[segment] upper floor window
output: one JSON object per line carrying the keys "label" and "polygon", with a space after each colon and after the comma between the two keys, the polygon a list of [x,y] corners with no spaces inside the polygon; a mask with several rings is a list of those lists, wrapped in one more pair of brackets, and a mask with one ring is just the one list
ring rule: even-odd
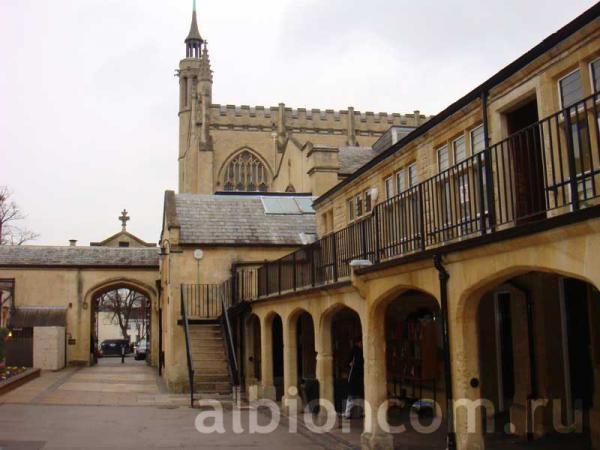
{"label": "upper floor window", "polygon": [[465,139],[464,135],[453,141],[454,163],[457,164],[461,162],[466,159],[466,150]]}
{"label": "upper floor window", "polygon": [[324,234],[328,234],[332,232],[333,230],[333,210],[329,210],[322,214],[322,220],[324,232]]}
{"label": "upper floor window", "polygon": [[406,187],[405,178],[405,173],[404,169],[402,169],[397,172],[396,173],[395,178],[396,176],[396,192],[399,194],[403,192]]}
{"label": "upper floor window", "polygon": [[231,161],[225,169],[224,178],[224,191],[240,191],[253,192],[257,191],[264,192],[268,190],[269,179],[268,170],[260,160],[253,154],[250,151],[244,150]]}
{"label": "upper floor window", "polygon": [[448,169],[449,165],[449,161],[448,148],[446,145],[437,150],[438,162],[438,170],[439,172],[443,172],[444,170]]}
{"label": "upper floor window", "polygon": [[592,86],[594,93],[600,92],[600,58],[598,58],[590,64],[591,76],[592,82]]}
{"label": "upper floor window", "polygon": [[349,221],[353,221],[355,217],[354,200],[355,199],[350,199],[347,201],[348,219]]}
{"label": "upper floor window", "polygon": [[470,131],[471,155],[475,155],[479,153],[485,149],[485,145],[484,130],[482,125],[481,125]]}
{"label": "upper floor window", "polygon": [[367,189],[364,193],[364,203],[365,213],[371,212],[372,208],[372,202],[371,189]]}
{"label": "upper floor window", "polygon": [[409,187],[414,187],[417,183],[417,172],[416,163],[412,163],[408,168],[408,177]]}
{"label": "upper floor window", "polygon": [[384,180],[385,194],[386,201],[388,199],[389,199],[394,196],[394,192],[393,177],[390,176]]}
{"label": "upper floor window", "polygon": [[355,197],[355,214],[356,218],[358,218],[363,215],[363,202],[362,197],[360,194]]}
{"label": "upper floor window", "polygon": [[561,106],[562,108],[566,108],[580,101],[583,97],[583,88],[580,70],[578,69],[563,77],[558,81],[560,94]]}

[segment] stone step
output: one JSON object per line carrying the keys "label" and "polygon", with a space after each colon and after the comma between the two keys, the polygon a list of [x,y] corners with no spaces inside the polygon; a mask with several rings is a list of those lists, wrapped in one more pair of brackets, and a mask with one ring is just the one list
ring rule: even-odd
{"label": "stone step", "polygon": [[222,402],[232,402],[232,392],[224,393],[209,393],[211,392],[200,393],[194,392],[194,405],[201,400],[216,400]]}
{"label": "stone step", "polygon": [[231,386],[229,382],[198,382],[194,381],[194,390],[201,394],[202,393],[210,393],[231,394]]}
{"label": "stone step", "polygon": [[211,326],[204,325],[200,326],[193,326],[193,325],[188,328],[191,334],[192,333],[221,333],[223,328],[219,325]]}
{"label": "stone step", "polygon": [[206,356],[211,359],[222,358],[224,359],[227,356],[224,347],[196,347],[191,349],[192,356],[193,355]]}
{"label": "stone step", "polygon": [[222,341],[207,342],[208,341],[198,341],[196,342],[192,342],[192,347],[191,345],[192,350],[214,350],[216,349],[221,350],[225,349]]}
{"label": "stone step", "polygon": [[193,361],[193,366],[195,371],[202,372],[202,371],[207,372],[220,372],[225,373],[229,369],[227,364],[206,364],[200,361]]}
{"label": "stone step", "polygon": [[224,374],[208,374],[200,372],[194,374],[194,382],[224,382],[229,383],[230,381],[228,373]]}
{"label": "stone step", "polygon": [[202,367],[225,367],[228,365],[228,361],[224,358],[219,358],[211,359],[203,356],[201,357],[192,357],[192,361],[193,361],[195,365],[198,365]]}
{"label": "stone step", "polygon": [[210,342],[214,342],[216,341],[220,342],[224,341],[223,336],[219,334],[190,334],[190,341],[195,342],[203,341]]}

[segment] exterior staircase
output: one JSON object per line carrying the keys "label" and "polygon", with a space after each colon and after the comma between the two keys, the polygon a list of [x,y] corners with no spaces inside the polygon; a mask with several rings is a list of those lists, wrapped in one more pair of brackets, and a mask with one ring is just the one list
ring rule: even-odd
{"label": "exterior staircase", "polygon": [[205,323],[201,324],[189,324],[189,330],[192,358],[194,370],[194,391],[198,398],[215,399],[231,398],[232,391],[228,363],[229,365],[222,328],[218,323]]}

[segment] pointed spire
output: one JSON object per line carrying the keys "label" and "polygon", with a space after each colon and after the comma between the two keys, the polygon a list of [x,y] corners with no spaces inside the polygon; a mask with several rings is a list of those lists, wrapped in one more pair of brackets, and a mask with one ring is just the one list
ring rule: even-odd
{"label": "pointed spire", "polygon": [[212,73],[207,44],[208,46],[208,41],[205,41],[203,46],[201,59],[200,74],[200,79],[208,81],[212,81]]}
{"label": "pointed spire", "polygon": [[192,20],[190,30],[188,35],[185,41],[187,43],[191,41],[195,41],[204,42],[199,32],[197,21],[196,12],[196,4],[195,0],[193,2],[193,7]]}

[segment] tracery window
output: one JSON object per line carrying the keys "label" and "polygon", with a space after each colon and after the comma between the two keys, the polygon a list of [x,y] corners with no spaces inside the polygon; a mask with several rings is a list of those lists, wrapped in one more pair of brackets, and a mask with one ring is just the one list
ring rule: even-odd
{"label": "tracery window", "polygon": [[224,174],[224,190],[229,191],[264,192],[268,191],[269,181],[269,176],[267,168],[264,165],[256,156],[249,151],[244,150],[231,161],[226,168]]}

